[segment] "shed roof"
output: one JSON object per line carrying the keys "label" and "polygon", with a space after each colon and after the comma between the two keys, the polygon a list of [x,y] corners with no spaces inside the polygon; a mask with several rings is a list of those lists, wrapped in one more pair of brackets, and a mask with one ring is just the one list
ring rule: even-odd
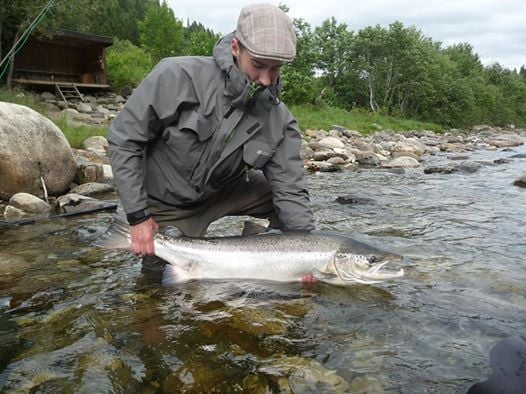
{"label": "shed roof", "polygon": [[54,32],[51,37],[38,37],[37,40],[40,41],[79,47],[91,46],[95,44],[100,44],[106,47],[113,45],[113,38],[108,36],[104,36],[85,33],[78,32],[69,30],[59,30]]}

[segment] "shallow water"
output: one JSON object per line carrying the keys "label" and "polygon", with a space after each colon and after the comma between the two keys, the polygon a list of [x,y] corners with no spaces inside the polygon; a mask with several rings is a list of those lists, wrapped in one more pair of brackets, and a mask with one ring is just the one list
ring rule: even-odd
{"label": "shallow water", "polygon": [[[526,217],[524,210],[526,191],[511,184],[526,171],[526,159],[514,159],[509,163],[491,166],[493,160],[526,152],[524,145],[511,151],[475,151],[469,159],[487,162],[476,174],[422,174],[424,166],[449,162],[446,154],[429,157],[423,167],[398,174],[383,170],[367,170],[309,176],[310,187],[318,228],[358,234],[359,238],[405,256],[406,279],[379,285],[355,285],[343,288],[320,284],[311,285],[247,282],[195,282],[175,287],[162,287],[141,274],[139,259],[124,252],[96,250],[89,245],[110,223],[111,214],[105,213],[0,230],[0,391],[41,392],[311,392],[464,393],[472,384],[486,379],[491,372],[488,353],[500,339],[525,334],[526,326]],[[212,225],[212,235],[230,235],[240,232],[240,220],[224,219]],[[375,200],[364,204],[343,205],[333,201],[339,196],[350,195]]]}

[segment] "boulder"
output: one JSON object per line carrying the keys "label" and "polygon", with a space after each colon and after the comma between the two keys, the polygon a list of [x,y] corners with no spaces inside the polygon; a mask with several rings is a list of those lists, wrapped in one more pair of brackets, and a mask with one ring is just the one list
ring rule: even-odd
{"label": "boulder", "polygon": [[108,142],[106,138],[102,136],[92,136],[83,141],[83,146],[87,151],[91,151],[99,154],[103,154],[103,155],[108,151],[109,147],[109,146]]}
{"label": "boulder", "polygon": [[5,208],[3,215],[5,220],[10,221],[14,221],[29,217],[47,215],[51,209],[51,206],[46,202],[33,195],[26,193],[17,193],[10,198],[9,203]]}
{"label": "boulder", "polygon": [[337,138],[335,137],[330,136],[324,138],[319,141],[319,144],[324,148],[330,148],[328,149],[337,148],[344,148],[345,146],[343,142]]}
{"label": "boulder", "polygon": [[59,128],[47,118],[27,107],[10,103],[0,102],[0,199],[7,200],[16,193],[24,192],[43,197],[42,177],[48,194],[54,196],[62,194],[68,190],[75,174],[76,167],[71,148],[68,142]]}
{"label": "boulder", "polygon": [[31,194],[27,193],[17,193],[10,198],[9,203],[12,206],[27,213],[36,213],[34,214],[46,213],[50,211],[51,207],[48,203],[41,199]]}
{"label": "boulder", "polygon": [[410,168],[419,167],[420,165],[418,161],[415,158],[407,156],[400,156],[396,158],[385,164],[385,167],[394,168]]}

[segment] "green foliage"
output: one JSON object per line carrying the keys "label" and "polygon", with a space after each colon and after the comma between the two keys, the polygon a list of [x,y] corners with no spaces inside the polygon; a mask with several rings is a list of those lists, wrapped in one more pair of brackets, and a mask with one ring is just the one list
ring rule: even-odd
{"label": "green foliage", "polygon": [[140,83],[152,68],[152,61],[150,55],[146,53],[143,49],[136,46],[127,40],[121,40],[115,39],[113,44],[107,51],[108,76],[109,82],[114,89],[119,91],[125,88],[134,88]]}
{"label": "green foliage", "polygon": [[8,89],[4,87],[0,87],[0,102],[7,102],[26,106],[42,114],[46,112],[44,107],[39,100],[37,96],[31,93],[18,88]]}
{"label": "green foliage", "polygon": [[201,23],[193,22],[189,27],[185,29],[185,45],[184,54],[198,56],[211,56],[214,47],[216,43],[220,38],[220,36],[211,30],[206,28]]}
{"label": "green foliage", "polygon": [[320,93],[321,89],[314,74],[315,58],[313,42],[313,35],[309,24],[301,19],[293,19],[294,28],[296,33],[297,39],[296,57],[292,63],[283,67],[281,78],[282,82],[282,90],[281,97],[283,101],[289,104],[315,103]]}
{"label": "green foliage", "polygon": [[165,0],[163,0],[162,5],[152,4],[148,7],[144,20],[139,23],[141,45],[151,56],[154,64],[166,57],[182,55],[184,47],[184,34],[183,25],[181,21],[175,18],[173,11],[168,5]]}
{"label": "green foliage", "polygon": [[84,141],[88,138],[94,136],[100,136],[107,137],[108,133],[108,128],[104,126],[105,127],[96,127],[85,125],[73,124],[69,121],[65,115],[53,119],[52,120],[59,128],[63,133],[66,138],[72,147],[77,149],[81,148]]}

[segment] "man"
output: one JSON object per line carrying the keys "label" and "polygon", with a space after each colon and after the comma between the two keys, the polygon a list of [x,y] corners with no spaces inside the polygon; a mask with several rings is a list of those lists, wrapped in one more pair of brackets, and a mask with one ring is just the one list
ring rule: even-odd
{"label": "man", "polygon": [[301,140],[298,125],[278,96],[280,88],[279,76],[282,65],[295,57],[296,38],[290,18],[278,8],[269,4],[244,6],[239,16],[237,30],[219,41],[214,49],[213,57],[183,57],[163,59],[136,89],[119,115],[111,125],[109,135],[110,157],[121,204],[131,228],[131,249],[134,254],[148,256],[154,253],[153,234],[159,227],[174,226],[187,236],[203,236],[212,221],[227,215],[247,215],[270,219],[269,227],[284,230],[313,230],[313,217],[306,188],[302,161],[299,154]]}

